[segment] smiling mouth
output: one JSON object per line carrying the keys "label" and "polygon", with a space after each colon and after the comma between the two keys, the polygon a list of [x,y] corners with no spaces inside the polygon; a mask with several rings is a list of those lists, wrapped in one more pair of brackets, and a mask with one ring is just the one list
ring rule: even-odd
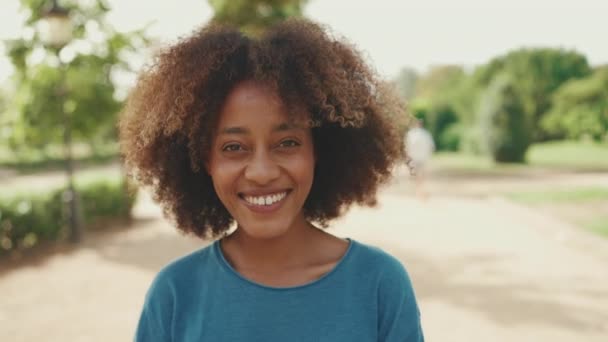
{"label": "smiling mouth", "polygon": [[247,195],[240,193],[238,196],[251,206],[262,207],[271,207],[276,205],[283,201],[291,191],[291,190],[284,191],[265,195],[252,196],[254,195]]}

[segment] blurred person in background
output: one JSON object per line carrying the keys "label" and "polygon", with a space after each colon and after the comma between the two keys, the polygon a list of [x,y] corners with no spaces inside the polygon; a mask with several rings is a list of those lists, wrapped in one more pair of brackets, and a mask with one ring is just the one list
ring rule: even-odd
{"label": "blurred person in background", "polygon": [[429,193],[427,186],[429,174],[428,169],[430,160],[435,150],[435,146],[432,135],[423,127],[423,123],[420,119],[415,121],[414,127],[407,131],[405,139],[405,147],[408,158],[408,165],[412,171],[412,176],[414,179],[416,196],[422,200],[428,199]]}
{"label": "blurred person in background", "polygon": [[388,113],[404,114],[398,102],[385,93],[385,84],[364,62],[351,45],[328,35],[322,27],[303,19],[289,20],[272,27],[259,38],[251,38],[234,28],[212,24],[162,51],[154,63],[141,76],[127,103],[120,123],[121,145],[127,167],[142,185],[151,187],[158,201],[180,230],[215,242],[169,264],[157,274],[147,293],[136,334],[135,341],[347,341],[419,342],[424,340],[416,297],[407,271],[397,258],[376,247],[347,238],[340,238],[325,231],[330,221],[341,216],[352,204],[375,205],[378,186],[389,181],[393,166],[403,159],[402,140]]}

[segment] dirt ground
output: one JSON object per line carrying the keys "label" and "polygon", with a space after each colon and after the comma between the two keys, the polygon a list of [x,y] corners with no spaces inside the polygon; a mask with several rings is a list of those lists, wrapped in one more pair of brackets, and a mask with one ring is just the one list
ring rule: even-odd
{"label": "dirt ground", "polygon": [[[492,194],[482,181],[437,180],[431,184],[432,194],[428,201],[420,201],[411,196],[411,183],[398,180],[381,194],[379,207],[372,209],[354,209],[346,216],[333,224],[333,233],[384,248],[402,261],[412,277],[421,308],[425,333],[428,341],[600,341],[605,342],[608,335],[608,241],[572,226],[550,215],[514,204]],[[89,234],[81,246],[57,252],[47,258],[30,258],[20,262],[0,264],[0,341],[126,341],[132,338],[144,295],[155,273],[169,261],[203,246],[202,242],[176,233],[146,196],[142,196],[135,210],[136,218],[131,228],[105,233]],[[566,181],[587,182],[577,176],[567,176]],[[453,188],[467,188],[475,191],[460,193]],[[595,182],[605,181],[600,174]]]}

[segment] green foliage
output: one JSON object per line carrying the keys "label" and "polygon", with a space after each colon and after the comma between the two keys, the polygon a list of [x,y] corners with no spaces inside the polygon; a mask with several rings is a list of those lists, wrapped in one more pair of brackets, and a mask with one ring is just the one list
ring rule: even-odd
{"label": "green foliage", "polygon": [[542,128],[555,138],[579,139],[588,137],[594,140],[599,141],[608,138],[608,67],[598,68],[590,77],[569,81],[557,90],[553,98],[553,108],[541,121]]}
{"label": "green foliage", "polygon": [[61,5],[70,10],[70,19],[74,26],[72,41],[60,50],[45,47],[35,29],[36,23],[40,20],[44,7],[50,2],[45,0],[21,0],[22,8],[25,15],[23,38],[5,42],[8,54],[16,71],[12,80],[15,89],[4,113],[0,113],[0,122],[8,123],[8,134],[0,135],[0,144],[7,145],[17,151],[25,147],[38,148],[50,143],[62,142],[65,124],[69,122],[73,129],[73,140],[89,143],[114,140],[116,135],[115,122],[122,103],[115,95],[116,88],[112,78],[116,73],[133,72],[126,61],[128,53],[135,53],[149,43],[142,30],[129,33],[116,32],[104,19],[109,9],[105,1],[60,1]]}
{"label": "green foliage", "polygon": [[[587,85],[587,97],[576,106],[554,95],[562,85],[588,76],[591,71],[585,57],[579,53],[557,49],[541,49],[520,49],[495,58],[469,75],[461,66],[447,65],[434,67],[417,79],[413,106],[414,114],[423,118],[427,127],[431,132],[436,142],[438,150],[453,150],[457,145],[459,150],[475,153],[480,153],[487,149],[489,131],[481,129],[478,114],[484,110],[489,113],[487,94],[489,86],[501,75],[507,74],[512,76],[512,87],[518,98],[524,115],[521,124],[522,130],[514,130],[525,136],[531,134],[533,141],[544,141],[549,139],[581,136],[585,133],[597,140],[605,134],[603,110],[605,102],[597,101],[592,103],[588,100],[606,87],[596,80],[595,86]],[[576,127],[567,133],[565,126]],[[554,114],[552,104],[559,107]],[[545,115],[550,118],[543,121]],[[487,106],[482,111],[480,106]]]}
{"label": "green foliage", "polygon": [[426,129],[430,132],[433,137],[437,150],[450,151],[455,151],[459,149],[462,136],[464,133],[465,126],[459,122],[457,114],[449,104],[444,104],[434,105],[425,100],[415,99],[410,106],[411,114],[417,119],[422,121]]}
{"label": "green foliage", "polygon": [[426,125],[428,113],[430,109],[430,104],[426,100],[418,98],[416,98],[410,103],[409,107],[410,113],[417,119],[422,121]]}
{"label": "green foliage", "polygon": [[27,248],[31,247],[40,240],[47,240],[59,235],[62,215],[60,203],[60,198],[56,198],[56,193],[47,193],[28,196],[22,196],[6,199],[0,201],[0,256],[10,250]]}
{"label": "green foliage", "polygon": [[461,147],[463,137],[465,133],[466,128],[464,124],[460,123],[454,123],[449,125],[444,129],[437,142],[437,145],[441,147],[442,150],[447,151],[458,151]]}
{"label": "green foliage", "polygon": [[432,68],[418,79],[415,90],[416,97],[426,99],[432,102],[446,102],[446,100],[450,98],[454,90],[458,88],[459,85],[465,77],[465,73],[462,67],[454,65],[440,65]]}
{"label": "green foliage", "polygon": [[82,189],[79,193],[82,204],[83,217],[85,224],[90,224],[101,219],[116,217],[129,217],[131,209],[134,206],[135,196],[129,194],[133,194],[134,189],[130,189],[123,181],[111,181],[105,180],[92,183]]}
{"label": "green foliage", "polygon": [[[23,193],[10,196],[4,195],[0,199],[0,256],[12,251],[30,248],[41,242],[48,241],[57,241],[63,239],[66,233],[62,196],[65,189],[61,188],[41,193]],[[98,179],[90,183],[77,185],[85,226],[91,227],[102,220],[118,218],[128,218],[136,198],[136,193],[122,180]]]}
{"label": "green foliage", "polygon": [[569,80],[583,78],[591,73],[586,57],[574,51],[567,51],[562,49],[537,48],[533,49],[519,49],[502,56],[495,58],[487,64],[477,69],[473,75],[474,81],[478,88],[482,90],[489,86],[498,75],[505,73],[511,74],[516,81],[514,85],[521,97],[521,101],[527,118],[531,120],[535,141],[541,141],[549,139],[552,135],[540,125],[542,118],[551,108],[552,95],[561,85]]}
{"label": "green foliage", "polygon": [[[454,146],[454,142],[449,140],[453,140],[453,135],[458,133],[457,129],[447,133],[448,129],[457,124],[459,120],[458,116],[453,107],[446,103],[432,105],[427,116],[427,125],[436,143],[437,150],[453,150]],[[449,138],[448,135],[452,135],[452,138]]]}
{"label": "green foliage", "polygon": [[484,95],[481,102],[478,116],[480,121],[482,140],[485,150],[488,151],[496,162],[524,162],[526,152],[531,142],[531,129],[525,114],[523,105],[516,88],[514,80],[508,75],[498,75],[490,85]]}
{"label": "green foliage", "polygon": [[259,35],[266,28],[289,17],[302,15],[302,9],[308,0],[208,0],[215,13],[213,19],[215,22],[232,25],[240,28],[242,31],[255,36]]}
{"label": "green foliage", "polygon": [[420,114],[424,113],[425,125],[434,137],[438,150],[447,150],[451,151],[461,148],[464,139],[469,127],[474,123],[475,104],[477,100],[477,92],[470,76],[460,66],[446,65],[432,68],[425,74],[421,76],[416,84],[416,97],[413,102],[417,104],[424,103],[423,107],[417,105]]}

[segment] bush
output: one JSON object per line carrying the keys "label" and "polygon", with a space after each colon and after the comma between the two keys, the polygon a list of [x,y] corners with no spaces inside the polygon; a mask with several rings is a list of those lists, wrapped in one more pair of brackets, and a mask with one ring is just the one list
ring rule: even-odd
{"label": "bush", "polygon": [[[64,239],[67,233],[64,214],[63,195],[65,188],[59,188],[40,194],[23,193],[0,198],[0,256],[16,251],[27,249],[45,241],[59,241]],[[101,220],[117,218],[128,218],[136,198],[136,194],[124,180],[107,180],[103,179],[75,185],[80,199],[84,228],[90,227]]]}
{"label": "bush", "polygon": [[487,148],[484,148],[482,135],[481,128],[479,125],[468,126],[462,125],[461,138],[459,144],[459,151],[466,154],[477,155],[482,155],[487,152]]}
{"label": "bush", "polygon": [[531,143],[532,137],[531,126],[528,122],[520,97],[517,92],[512,79],[507,75],[499,75],[490,85],[483,98],[480,107],[479,117],[481,128],[482,140],[485,150],[490,153],[496,162],[524,162],[526,152]]}
{"label": "bush", "polygon": [[598,68],[590,77],[570,81],[560,87],[553,97],[553,108],[546,114],[541,122],[543,129],[549,133],[551,138],[576,140],[588,137],[596,141],[602,141],[608,133],[608,67]]}
{"label": "bush", "polygon": [[461,142],[463,134],[465,128],[463,124],[458,123],[454,123],[447,126],[443,131],[439,137],[438,141],[438,145],[442,147],[443,150],[448,151],[458,151],[461,147]]}
{"label": "bush", "polygon": [[80,200],[84,224],[91,224],[101,219],[117,217],[128,218],[135,201],[135,196],[128,194],[133,192],[127,190],[124,181],[106,181],[92,183],[82,189],[78,192]]}
{"label": "bush", "polygon": [[425,123],[428,121],[429,104],[425,101],[418,99],[419,100],[412,101],[409,109],[412,115],[417,119]]}
{"label": "bush", "polygon": [[519,99],[526,117],[532,129],[531,133],[535,142],[544,141],[552,137],[551,132],[547,132],[540,123],[544,116],[552,107],[552,97],[557,89],[568,81],[589,76],[592,72],[586,57],[578,52],[559,48],[524,48],[511,51],[504,55],[494,58],[486,64],[476,69],[473,77],[477,86],[483,89],[487,87],[501,75],[507,74],[513,77],[512,84],[517,91]]}
{"label": "bush", "polygon": [[453,150],[449,141],[445,141],[449,144],[445,146],[443,136],[450,127],[458,123],[458,117],[456,113],[449,104],[433,105],[428,115],[428,127],[436,143],[437,150]]}
{"label": "bush", "polygon": [[459,141],[460,140],[459,133],[460,128],[458,115],[448,103],[433,104],[420,100],[413,103],[411,108],[413,115],[424,123],[424,127],[430,132],[433,137],[437,150],[442,151],[442,150],[453,151],[458,149]]}

